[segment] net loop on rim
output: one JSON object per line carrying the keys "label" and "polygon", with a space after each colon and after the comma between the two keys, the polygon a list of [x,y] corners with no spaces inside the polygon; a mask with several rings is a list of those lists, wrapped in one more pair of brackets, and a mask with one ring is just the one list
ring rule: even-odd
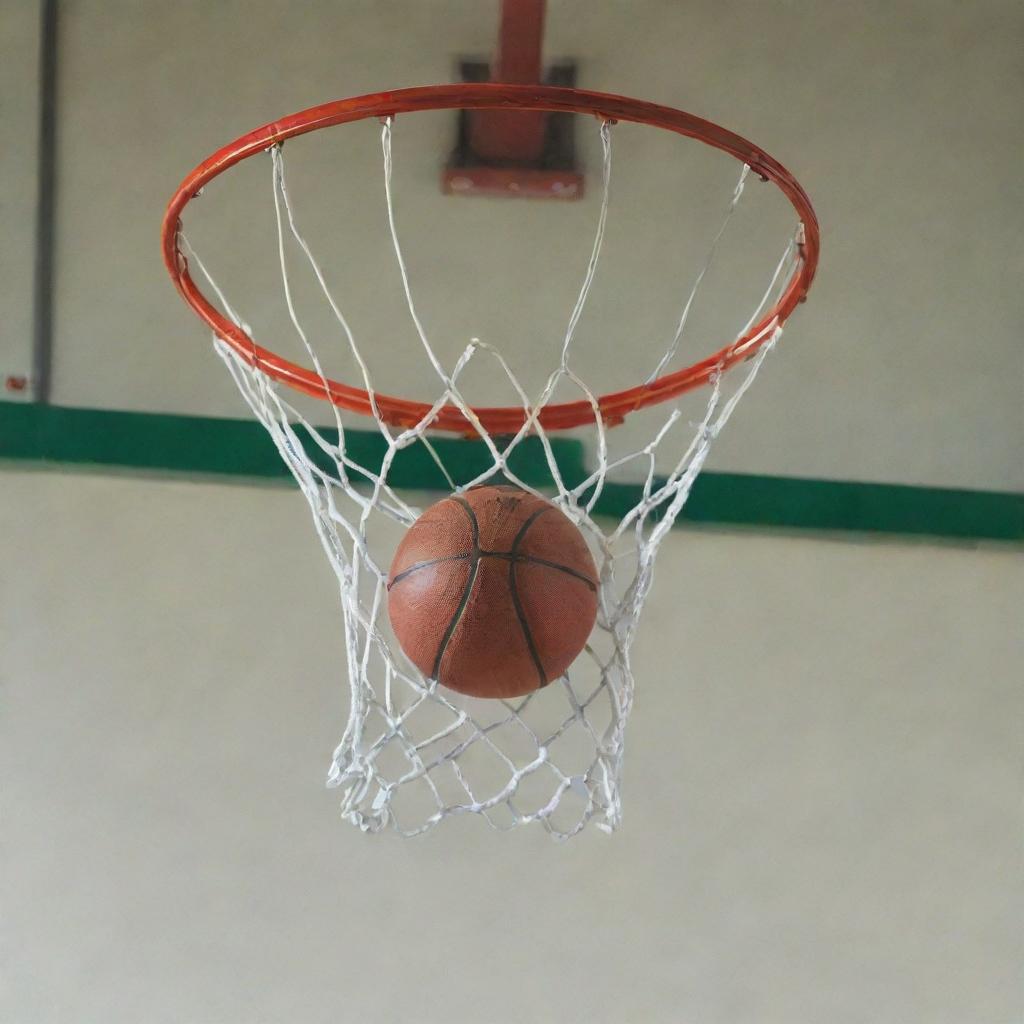
{"label": "net loop on rim", "polygon": [[[495,346],[474,337],[449,370],[438,357],[417,310],[400,240],[393,193],[393,118],[385,117],[380,130],[387,223],[408,313],[437,381],[436,397],[405,423],[382,411],[367,362],[300,224],[287,184],[284,154],[278,142],[269,147],[278,261],[289,320],[326,394],[332,387],[296,305],[287,248],[295,245],[328,304],[362,377],[367,406],[384,448],[369,458],[353,444],[336,402],[332,429],[314,427],[289,398],[248,328],[179,228],[176,244],[216,293],[224,315],[250,343],[248,348],[216,331],[214,345],[254,416],[262,423],[307,501],[319,539],[336,577],[342,606],[350,700],[348,719],[328,772],[328,785],[340,790],[342,817],[368,832],[390,827],[406,835],[420,834],[452,815],[479,814],[498,830],[536,821],[557,838],[571,837],[591,822],[608,831],[620,824],[624,734],[635,694],[631,650],[661,542],[679,515],[716,439],[782,334],[782,319],[772,316],[751,336],[751,330],[792,282],[804,257],[802,224],[787,241],[755,310],[706,374],[709,390],[702,416],[688,435],[681,410],[670,407],[651,439],[636,451],[610,457],[603,401],[572,367],[573,341],[601,256],[610,206],[612,118],[601,118],[602,194],[591,252],[562,340],[557,363],[538,394],[532,397]],[[386,613],[387,568],[370,536],[383,520],[408,528],[422,511],[405,499],[395,476],[403,452],[421,445],[453,493],[481,484],[507,482],[553,501],[583,532],[599,570],[597,625],[584,651],[566,674],[541,690],[517,700],[479,700],[452,693],[421,674],[406,658],[391,633]],[[595,466],[567,478],[543,416],[560,384],[576,388],[591,411]],[[460,389],[466,369],[480,358],[493,362],[518,397],[518,426],[497,438]],[[743,164],[723,219],[683,302],[676,329],[647,382],[654,386],[677,350],[702,282],[742,195],[751,166]],[[434,433],[447,410],[457,410],[487,456],[473,473],[449,465]],[[603,499],[611,474],[625,470],[641,480],[638,501],[609,518]],[[682,450],[659,477],[656,457],[673,442]],[[747,364],[731,374],[724,371],[743,359]]]}

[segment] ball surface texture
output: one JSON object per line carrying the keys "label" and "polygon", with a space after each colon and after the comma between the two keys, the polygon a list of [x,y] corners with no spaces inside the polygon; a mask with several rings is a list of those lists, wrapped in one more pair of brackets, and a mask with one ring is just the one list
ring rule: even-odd
{"label": "ball surface texture", "polygon": [[425,676],[459,692],[476,697],[509,698],[524,695],[561,676],[584,647],[596,620],[598,572],[580,530],[558,509],[548,501],[515,487],[486,485],[446,498],[427,509],[408,530],[393,558],[388,583],[388,610],[393,630],[405,654]]}

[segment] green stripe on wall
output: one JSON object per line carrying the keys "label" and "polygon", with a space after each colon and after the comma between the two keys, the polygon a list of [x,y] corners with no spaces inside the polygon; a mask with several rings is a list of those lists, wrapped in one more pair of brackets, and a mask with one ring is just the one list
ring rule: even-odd
{"label": "green stripe on wall", "polygon": [[[1024,539],[1024,495],[1004,493],[705,472],[695,485],[680,521],[696,523],[1020,542]],[[0,458],[12,464],[51,467],[119,468],[159,473],[261,480],[288,480],[291,476],[262,427],[256,421],[72,408],[0,402]],[[427,450],[419,444],[398,454],[389,479],[396,487],[447,491],[447,484]],[[457,483],[474,478],[491,463],[483,442],[438,437],[431,442]],[[515,472],[530,484],[543,487],[551,479],[536,439],[526,439],[511,459]],[[378,466],[386,446],[377,432],[347,431],[346,446],[354,460],[370,467]],[[554,439],[553,446],[559,467],[566,481],[580,481],[585,475],[583,445],[575,439]],[[625,484],[606,484],[596,511],[619,517],[638,501],[639,487]]]}
{"label": "green stripe on wall", "polygon": [[[0,459],[60,466],[114,467],[202,476],[291,480],[291,475],[263,427],[256,421],[217,418],[0,403]],[[401,489],[447,490],[449,485],[425,446],[416,445],[397,453],[388,481]],[[493,464],[485,444],[444,437],[430,440],[440,458],[457,483],[473,479]],[[508,458],[511,469],[532,485],[543,486],[552,481],[538,441],[531,437]],[[346,451],[355,462],[378,469],[387,447],[378,432],[346,430]],[[579,441],[558,439],[553,444],[558,465],[568,479],[579,480],[584,477],[583,448]],[[335,430],[324,428],[320,431],[332,443],[336,438]]]}

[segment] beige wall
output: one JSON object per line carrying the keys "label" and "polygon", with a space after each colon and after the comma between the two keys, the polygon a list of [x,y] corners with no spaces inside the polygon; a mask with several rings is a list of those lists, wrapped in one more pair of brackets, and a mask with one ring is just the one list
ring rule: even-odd
{"label": "beige wall", "polygon": [[[5,1024],[248,1024],[252,1022],[699,1022],[703,1024],[1020,1024],[1024,1021],[1021,751],[1024,572],[1019,552],[677,530],[666,544],[635,656],[640,689],[630,728],[623,830],[554,846],[538,828],[500,836],[462,818],[417,841],[365,836],[342,823],[323,777],[347,712],[337,588],[294,490],[13,471],[0,473],[0,1023]],[[826,233],[819,283],[713,455],[714,469],[999,489],[1023,487],[1021,379],[1021,5],[1011,0],[802,0],[706,2],[551,0],[547,52],[579,58],[581,84],[679,105],[743,131],[793,167],[814,198]],[[55,392],[58,403],[242,416],[242,404],[159,266],[157,227],[165,199],[187,168],[230,136],[292,109],[342,95],[449,79],[455,56],[488,51],[494,6],[475,0],[359,2],[62,0]],[[483,332],[538,367],[549,336],[523,324],[564,324],[595,216],[593,195],[574,209],[450,204],[435,191],[452,124],[444,118],[398,125],[401,224],[426,317],[451,342]],[[640,327],[657,338],[690,249],[706,240],[712,205],[691,203],[676,179],[731,189],[732,174],[709,176],[638,136],[618,143],[610,242],[618,242],[589,324],[627,324],[641,283]],[[380,365],[422,380],[402,357],[391,292],[364,288],[367,270],[385,266],[374,125],[348,142],[330,141],[295,184],[324,243]],[[0,152],[0,371],[29,366],[36,2],[0,0],[0,110],[8,143]],[[232,285],[249,274],[257,315],[274,306],[267,174],[240,175],[237,207],[215,188],[202,203]],[[586,327],[608,373],[633,372],[637,351]],[[664,189],[692,211],[697,221],[668,217]],[[733,313],[728,288],[707,307],[709,318]],[[513,283],[527,298],[508,316],[501,303]],[[593,133],[582,142],[589,172],[596,161]],[[492,269],[460,290],[459,272]],[[566,288],[539,293],[528,273]]]}
{"label": "beige wall", "polygon": [[11,1024],[238,1022],[664,1022],[818,1024],[1010,1024],[1024,1019],[1020,800],[1024,568],[1014,552],[676,531],[666,545],[636,652],[640,689],[629,735],[625,827],[612,838],[593,832],[558,847],[538,829],[495,835],[478,821],[456,820],[417,842],[366,836],[339,821],[323,775],[344,720],[345,689],[336,589],[295,491],[9,471],[0,504],[0,876],[3,940],[0,1019]]}
{"label": "beige wall", "polygon": [[[551,0],[546,52],[578,59],[581,85],[675,105],[715,119],[761,143],[798,175],[816,203],[824,233],[820,279],[743,411],[744,429],[729,432],[714,455],[715,469],[1003,490],[1023,487],[1020,324],[1024,319],[1020,247],[1024,190],[1019,165],[1024,99],[1019,69],[1024,9],[1018,0],[728,0]],[[450,80],[456,57],[491,49],[495,7],[491,0],[311,0],[298,4],[277,0],[67,0],[61,4],[59,213],[54,396],[61,404],[241,415],[241,405],[160,266],[156,235],[164,205],[183,174],[217,146],[274,117],[340,96]],[[453,121],[446,116],[402,118],[396,130],[399,220],[425,322],[449,359],[475,334],[501,345],[521,371],[550,368],[589,249],[598,189],[578,206],[456,202],[439,196],[437,174],[452,144]],[[707,165],[654,132],[617,130],[613,203],[605,262],[580,332],[581,366],[616,388],[632,382],[673,330],[682,300],[735,181],[729,160]],[[387,386],[431,397],[437,392],[409,328],[384,231],[376,124],[289,145],[296,201],[346,309]],[[262,160],[209,191],[189,220],[236,302],[266,340],[299,357],[275,279],[268,168]],[[752,188],[705,284],[708,299],[696,307],[691,359],[704,355],[741,324],[785,238],[773,218],[757,230],[772,190]],[[593,184],[598,161],[595,124],[580,124],[582,152]],[[495,375],[481,372],[471,396],[485,402]]]}

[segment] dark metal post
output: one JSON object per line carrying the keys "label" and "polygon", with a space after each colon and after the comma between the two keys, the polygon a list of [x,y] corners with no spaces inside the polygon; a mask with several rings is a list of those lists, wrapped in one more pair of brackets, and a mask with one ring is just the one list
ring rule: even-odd
{"label": "dark metal post", "polygon": [[54,238],[56,191],[57,0],[40,0],[39,93],[39,110],[37,168],[37,193],[33,295],[33,327],[32,384],[33,396],[36,402],[47,403],[50,399],[53,331]]}

